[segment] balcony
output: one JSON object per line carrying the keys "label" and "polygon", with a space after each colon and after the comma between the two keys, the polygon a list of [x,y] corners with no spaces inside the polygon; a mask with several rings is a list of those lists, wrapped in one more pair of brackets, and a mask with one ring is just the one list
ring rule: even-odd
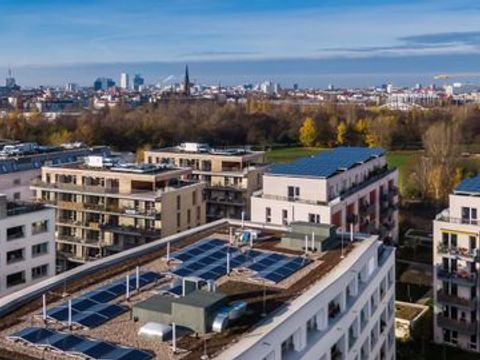
{"label": "balcony", "polygon": [[441,303],[454,305],[460,307],[466,308],[472,310],[476,309],[477,305],[477,299],[473,298],[474,299],[469,299],[461,297],[457,295],[448,294],[443,290],[441,289],[437,291],[437,301]]}
{"label": "balcony", "polygon": [[136,236],[140,236],[152,238],[157,238],[161,237],[161,229],[148,229],[131,226],[111,224],[105,224],[100,226],[101,230],[129,235]]}
{"label": "balcony", "polygon": [[464,320],[458,320],[452,319],[442,315],[437,315],[437,325],[440,327],[450,329],[466,335],[476,335],[477,323],[475,322],[468,322]]}
{"label": "balcony", "polygon": [[463,247],[451,247],[444,244],[438,244],[437,248],[437,252],[440,254],[448,254],[448,255],[460,257],[467,258],[470,260],[474,260],[479,258],[479,250],[477,249],[470,249]]}
{"label": "balcony", "polygon": [[43,188],[54,189],[68,190],[80,192],[96,193],[101,194],[119,194],[119,187],[106,187],[94,185],[82,185],[71,183],[62,183],[58,182],[54,183],[45,182],[40,180],[36,180],[32,182],[32,186]]}
{"label": "balcony", "polygon": [[450,211],[449,209],[445,209],[440,213],[436,216],[435,220],[438,221],[452,223],[458,224],[475,225],[480,225],[480,220],[478,219],[459,218],[451,217],[450,215]]}
{"label": "balcony", "polygon": [[460,285],[467,286],[475,286],[477,279],[477,273],[471,273],[465,270],[461,269],[455,271],[451,271],[443,269],[438,269],[437,274],[438,278],[456,283]]}
{"label": "balcony", "polygon": [[375,211],[375,205],[374,203],[368,204],[370,203],[364,203],[360,205],[360,213],[367,215],[373,214]]}

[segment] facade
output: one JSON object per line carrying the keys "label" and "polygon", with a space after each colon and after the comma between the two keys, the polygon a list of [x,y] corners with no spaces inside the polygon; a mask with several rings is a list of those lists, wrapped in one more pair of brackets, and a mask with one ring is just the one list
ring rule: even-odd
{"label": "facade", "polygon": [[57,260],[61,269],[67,269],[83,263],[119,252],[205,223],[205,203],[203,195],[204,184],[189,180],[190,170],[164,166],[131,164],[121,165],[110,162],[111,160],[99,157],[89,157],[85,163],[78,163],[65,166],[47,166],[42,168],[41,180],[34,183],[32,187],[36,194],[37,201],[48,204],[56,209],[56,228]]}
{"label": "facade", "polygon": [[479,216],[480,208],[480,174],[473,178],[467,179],[460,183],[449,198],[449,208],[439,213],[433,223],[434,233],[433,259],[434,263],[434,302],[435,306],[434,329],[434,340],[438,343],[442,343],[473,351],[480,351],[480,344],[478,323],[479,319],[479,292],[480,286],[478,274],[479,270],[480,222]]}
{"label": "facade", "polygon": [[383,245],[377,241],[377,236],[371,236],[363,240],[328,273],[300,296],[291,302],[286,310],[280,312],[274,316],[268,316],[251,332],[216,357],[216,359],[252,360],[257,359],[270,360],[303,359],[344,360],[395,359],[395,262],[394,249]]}
{"label": "facade", "polygon": [[252,151],[244,149],[225,149],[219,150],[211,148],[206,144],[186,143],[176,147],[145,151],[145,162],[152,164],[159,164],[166,163],[181,167],[192,167],[193,178],[206,182],[207,219],[211,221],[226,217],[240,219],[243,211],[245,219],[250,218],[250,201],[251,195],[262,187],[262,175],[266,167],[266,157],[264,151]]}
{"label": "facade", "polygon": [[[78,144],[69,144],[59,147],[36,147],[34,151],[13,151],[8,153],[4,152],[0,152],[0,192],[6,195],[9,200],[31,201],[33,197],[33,193],[30,187],[31,182],[39,178],[41,174],[41,167],[56,164],[64,164],[77,161],[85,156],[94,155],[109,155],[109,148],[101,146],[91,148]],[[22,149],[26,144],[15,144],[12,149]]]}
{"label": "facade", "polygon": [[135,74],[133,81],[133,87],[135,91],[139,91],[144,85],[144,78],[139,74]]}
{"label": "facade", "polygon": [[344,230],[349,230],[352,225],[355,232],[379,234],[382,239],[398,241],[398,170],[388,168],[383,149],[349,147],[340,147],[333,150],[324,152],[314,156],[298,160],[290,164],[273,166],[263,177],[263,190],[253,194],[251,201],[251,219],[255,222],[278,224],[288,224],[294,221],[333,224]]}
{"label": "facade", "polygon": [[129,77],[128,73],[121,73],[120,80],[120,87],[125,90],[129,89],[130,86],[129,81]]}
{"label": "facade", "polygon": [[97,78],[94,82],[93,86],[95,91],[103,90],[104,91],[111,87],[115,86],[115,82],[111,79],[110,78],[100,77],[102,78]]}
{"label": "facade", "polygon": [[55,245],[54,222],[54,210],[38,204],[30,203],[8,202],[5,195],[0,195],[0,297],[4,296],[42,280],[55,274]]}

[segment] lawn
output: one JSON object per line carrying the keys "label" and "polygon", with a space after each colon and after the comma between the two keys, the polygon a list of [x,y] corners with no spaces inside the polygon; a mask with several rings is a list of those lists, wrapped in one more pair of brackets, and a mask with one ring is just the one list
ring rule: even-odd
{"label": "lawn", "polygon": [[267,154],[269,162],[276,163],[287,163],[295,160],[302,157],[314,155],[315,154],[328,149],[317,147],[285,147],[283,148],[277,148],[272,150]]}

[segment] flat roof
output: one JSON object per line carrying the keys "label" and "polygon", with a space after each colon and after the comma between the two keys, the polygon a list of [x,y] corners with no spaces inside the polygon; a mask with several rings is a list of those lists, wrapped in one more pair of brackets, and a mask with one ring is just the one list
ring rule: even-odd
{"label": "flat roof", "polygon": [[461,193],[476,194],[480,194],[480,173],[474,177],[465,179],[461,182],[457,186],[454,190],[454,193]]}
{"label": "flat roof", "polygon": [[[309,263],[278,283],[274,284],[257,281],[242,271],[223,276],[216,281],[218,294],[197,292],[191,293],[185,297],[173,299],[167,290],[180,278],[173,274],[179,263],[172,257],[175,252],[185,252],[212,239],[228,243],[230,227],[234,232],[242,232],[241,221],[224,219],[189,230],[95,262],[86,264],[26,289],[23,293],[27,297],[19,308],[5,313],[3,307],[18,306],[19,301],[11,298],[4,305],[0,300],[0,311],[3,315],[0,327],[0,358],[3,354],[1,348],[15,353],[26,354],[35,359],[68,359],[68,354],[45,352],[8,339],[9,335],[32,326],[46,327],[41,318],[41,294],[46,292],[48,300],[47,310],[68,300],[60,295],[65,289],[73,300],[85,293],[107,288],[120,279],[125,279],[125,274],[130,274],[130,281],[138,264],[141,272],[155,272],[162,275],[161,279],[144,287],[138,292],[132,289],[130,300],[126,300],[124,295],[111,302],[130,308],[136,306],[147,308],[162,309],[167,313],[172,302],[206,306],[227,296],[227,302],[232,303],[240,300],[247,302],[247,312],[229,326],[230,330],[219,334],[211,333],[206,340],[209,356],[214,357],[237,342],[242,336],[265,322],[276,321],[277,311],[308,291],[315,284],[347,262],[352,261],[350,254],[360,251],[357,247],[364,247],[376,241],[375,237],[357,234],[355,243],[347,242],[341,251],[340,246],[322,253],[309,254]],[[180,359],[189,360],[198,359],[203,353],[205,339],[187,335],[178,336],[177,347],[182,350],[176,355],[172,353],[170,343],[137,335],[141,324],[132,320],[128,311],[96,327],[89,329],[75,329],[75,334],[88,336],[94,339],[137,348],[154,353],[157,359]],[[280,239],[288,230],[287,226],[261,225],[245,222],[244,227],[262,231],[258,243],[254,243],[254,250],[268,254],[292,254],[280,246]],[[264,290],[267,296],[266,305],[267,318],[263,318],[262,294]],[[48,322],[49,329],[63,329],[65,325]],[[171,252],[170,261],[166,256],[166,242],[170,242]],[[70,273],[76,275],[69,281],[64,280]],[[244,243],[245,251],[249,250],[249,245]],[[57,287],[50,286],[54,280]]]}
{"label": "flat roof", "polygon": [[184,297],[179,298],[174,300],[174,303],[189,305],[197,307],[205,308],[227,298],[225,294],[209,292],[197,290],[188,294]]}
{"label": "flat roof", "polygon": [[265,152],[259,150],[257,151],[246,148],[240,147],[216,148],[212,148],[207,151],[190,151],[182,149],[175,147],[167,147],[165,148],[158,148],[152,149],[147,151],[147,153],[173,153],[177,154],[200,155],[206,156],[231,157],[240,157],[248,155],[252,155],[265,154]]}
{"label": "flat roof", "polygon": [[278,175],[300,176],[327,178],[346,170],[375,158],[383,156],[385,152],[382,148],[351,147],[338,147],[331,150],[322,152],[308,157],[304,157],[288,164],[281,164],[273,166],[267,171],[267,174]]}

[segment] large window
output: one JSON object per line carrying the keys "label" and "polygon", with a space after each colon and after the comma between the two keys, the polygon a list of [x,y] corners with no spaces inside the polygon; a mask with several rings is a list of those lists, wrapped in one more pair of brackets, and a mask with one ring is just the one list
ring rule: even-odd
{"label": "large window", "polygon": [[31,274],[32,280],[35,280],[44,277],[48,275],[48,264],[44,264],[33,268],[31,270]]}
{"label": "large window", "polygon": [[18,272],[7,275],[6,279],[7,287],[7,288],[22,284],[26,282],[25,273],[25,271],[22,271]]}
{"label": "large window", "polygon": [[48,242],[43,242],[45,243],[42,243],[35,245],[32,246],[32,257],[40,256],[48,253]]}
{"label": "large window", "polygon": [[7,252],[6,256],[7,264],[12,264],[17,262],[22,261],[25,259],[24,254],[25,251],[24,248],[19,249]]}
{"label": "large window", "polygon": [[462,222],[464,223],[473,224],[477,224],[478,219],[477,214],[477,210],[476,208],[462,207]]}
{"label": "large window", "polygon": [[272,208],[268,207],[264,210],[266,210],[266,214],[265,212],[266,218],[266,223],[270,223],[271,221],[271,209]]}
{"label": "large window", "polygon": [[309,213],[308,216],[310,224],[311,223],[315,223],[319,224],[320,222],[320,215],[316,214]]}
{"label": "large window", "polygon": [[32,234],[34,235],[46,232],[48,231],[48,220],[43,220],[33,223],[32,224]]}
{"label": "large window", "polygon": [[291,200],[298,199],[300,195],[300,188],[298,187],[292,186],[288,186],[288,198]]}
{"label": "large window", "polygon": [[25,237],[24,226],[14,226],[16,227],[7,228],[7,241],[13,240]]}

